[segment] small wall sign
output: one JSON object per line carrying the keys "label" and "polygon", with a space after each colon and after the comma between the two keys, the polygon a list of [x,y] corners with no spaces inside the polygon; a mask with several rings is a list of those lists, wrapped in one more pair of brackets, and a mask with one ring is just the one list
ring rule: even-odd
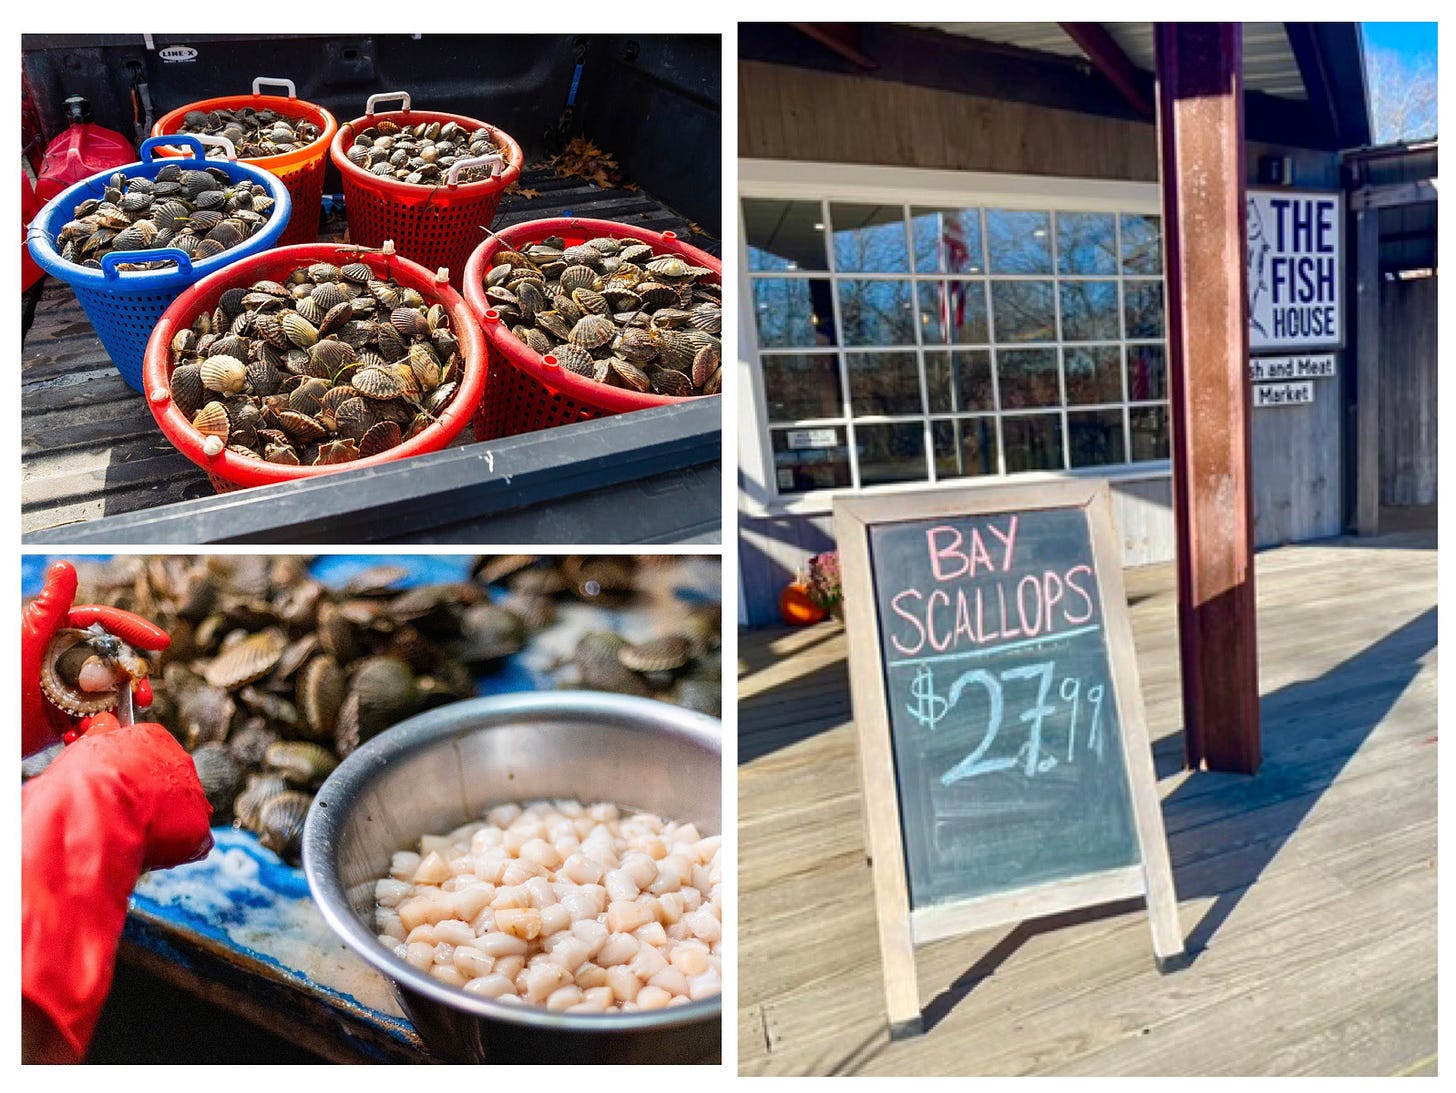
{"label": "small wall sign", "polygon": [[1254,408],[1292,405],[1310,403],[1314,402],[1314,385],[1312,381],[1297,381],[1285,383],[1259,383],[1252,386]]}
{"label": "small wall sign", "polygon": [[1324,354],[1252,358],[1249,365],[1251,382],[1258,383],[1319,378],[1333,378],[1336,374],[1335,354]]}
{"label": "small wall sign", "polygon": [[1280,190],[1249,190],[1247,196],[1246,252],[1251,350],[1332,347],[1343,346],[1343,194]]}

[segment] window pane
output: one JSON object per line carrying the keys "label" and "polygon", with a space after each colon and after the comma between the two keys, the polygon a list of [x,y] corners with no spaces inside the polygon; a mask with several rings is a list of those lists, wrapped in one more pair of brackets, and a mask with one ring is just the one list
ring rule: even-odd
{"label": "window pane", "polygon": [[1115,281],[1062,281],[1060,285],[1062,316],[1062,337],[1064,341],[1090,341],[1117,340],[1120,336],[1117,285]]}
{"label": "window pane", "polygon": [[1052,272],[1050,237],[1050,214],[1046,212],[1030,212],[999,210],[986,210],[990,271],[994,274],[1035,274]]}
{"label": "window pane", "polygon": [[1059,273],[1076,275],[1093,274],[1116,274],[1117,268],[1115,218],[1113,214],[1080,213],[1058,213],[1056,217],[1057,227],[1057,264]]}
{"label": "window pane", "polygon": [[1148,401],[1165,399],[1167,395],[1167,383],[1165,353],[1162,345],[1129,345],[1127,350],[1128,356],[1128,401]]}
{"label": "window pane", "polygon": [[832,204],[830,213],[834,234],[834,249],[836,269],[841,272],[908,272],[904,216],[902,206]]}
{"label": "window pane", "polygon": [[979,281],[953,281],[948,283],[938,282],[921,282],[918,287],[920,306],[921,338],[923,344],[985,344],[988,340],[984,284]]}
{"label": "window pane", "polygon": [[745,232],[748,249],[748,269],[753,270],[827,270],[821,203],[772,200],[746,199],[742,202]]}
{"label": "window pane", "polygon": [[934,413],[980,410],[995,411],[989,352],[981,350],[951,352],[941,351],[926,351],[924,355],[930,411]]}
{"label": "window pane", "polygon": [[1065,348],[1064,357],[1066,395],[1068,404],[1085,404],[1122,402],[1121,349],[1116,346]]}
{"label": "window pane", "polygon": [[804,492],[808,490],[845,487],[852,484],[843,427],[828,427],[812,429],[771,430],[777,487],[780,493]]}
{"label": "window pane", "polygon": [[1053,288],[1051,281],[994,281],[991,286],[995,336],[998,343],[1055,340],[1055,322]]}
{"label": "window pane", "polygon": [[1067,415],[1070,465],[1074,467],[1098,465],[1124,462],[1123,411],[1116,410],[1072,412]]}
{"label": "window pane", "polygon": [[1124,281],[1125,318],[1126,322],[1126,339],[1159,338],[1163,337],[1163,286],[1161,281],[1130,281]]}
{"label": "window pane", "polygon": [[759,343],[762,348],[829,346],[836,344],[830,282],[826,280],[767,278],[752,280]]}
{"label": "window pane", "polygon": [[855,431],[860,480],[862,485],[925,479],[928,475],[925,459],[923,425],[919,422],[889,424],[857,425]]}
{"label": "window pane", "polygon": [[913,351],[893,353],[853,353],[845,355],[851,391],[851,412],[856,416],[919,414],[923,412],[916,355]]}
{"label": "window pane", "polygon": [[1166,406],[1132,407],[1129,412],[1131,442],[1131,460],[1135,462],[1169,458],[1170,446],[1168,426],[1168,411]]}
{"label": "window pane", "polygon": [[1012,409],[1061,405],[1061,399],[1058,380],[1057,353],[1055,349],[1037,349],[1033,350],[1004,350],[997,353],[999,389],[1002,409]]}
{"label": "window pane", "polygon": [[924,209],[911,209],[911,220],[914,243],[915,268],[917,272],[984,273],[984,263],[979,210]]}
{"label": "window pane", "polygon": [[771,354],[760,357],[768,418],[771,422],[789,422],[803,419],[836,418],[843,415],[838,358],[835,354]]}
{"label": "window pane", "polygon": [[1121,216],[1123,270],[1125,274],[1159,275],[1162,271],[1160,217],[1156,215],[1126,215]]}
{"label": "window pane", "polygon": [[943,479],[996,473],[996,438],[994,417],[952,419],[931,422],[937,476]]}
{"label": "window pane", "polygon": [[1032,470],[1063,470],[1060,414],[1046,414],[1042,415],[1023,415],[1002,417],[1002,427],[1005,450],[1006,469],[1008,473]]}
{"label": "window pane", "polygon": [[840,314],[843,327],[843,344],[887,346],[916,344],[911,314],[909,281],[879,280],[840,280],[839,285]]}

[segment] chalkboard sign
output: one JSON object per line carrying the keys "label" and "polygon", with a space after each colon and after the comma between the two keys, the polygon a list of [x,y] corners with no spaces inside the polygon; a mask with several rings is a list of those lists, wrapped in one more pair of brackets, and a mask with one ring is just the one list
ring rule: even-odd
{"label": "chalkboard sign", "polygon": [[843,572],[852,682],[892,1031],[904,1035],[920,1031],[912,945],[984,927],[1133,895],[1147,895],[1160,966],[1170,966],[1182,950],[1152,765],[1142,713],[1107,484],[1088,480],[1048,480],[1029,485],[998,485],[837,500],[834,513]]}

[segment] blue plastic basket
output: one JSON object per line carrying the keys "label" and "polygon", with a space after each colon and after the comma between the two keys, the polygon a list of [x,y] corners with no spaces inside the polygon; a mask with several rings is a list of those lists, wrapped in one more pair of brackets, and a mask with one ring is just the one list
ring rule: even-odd
{"label": "blue plastic basket", "polygon": [[[174,135],[146,140],[140,147],[141,162],[99,173],[68,188],[50,201],[33,220],[26,237],[30,253],[43,270],[70,285],[117,370],[132,389],[143,392],[142,367],[148,339],[163,313],[179,295],[202,278],[248,256],[273,247],[286,228],[291,209],[290,195],[279,177],[241,162],[206,159],[203,144],[194,137]],[[244,180],[264,186],[275,202],[269,222],[244,242],[210,258],[195,261],[177,247],[109,253],[102,258],[100,270],[62,260],[55,239],[83,200],[101,197],[111,176],[118,170],[130,177],[154,178],[169,163],[189,169],[219,168],[235,180]],[[178,268],[143,271],[120,271],[117,264],[161,260],[175,261]],[[152,149],[158,145],[192,147],[196,158],[152,157]]]}

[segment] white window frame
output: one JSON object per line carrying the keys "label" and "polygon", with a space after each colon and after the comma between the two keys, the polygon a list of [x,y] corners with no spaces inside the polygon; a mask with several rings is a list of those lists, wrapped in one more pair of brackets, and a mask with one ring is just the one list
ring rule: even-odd
{"label": "white window frame", "polygon": [[[1161,196],[1157,183],[1084,179],[781,160],[739,159],[738,198],[938,207],[992,208],[1031,211],[1114,213],[1162,215]],[[926,487],[928,479],[856,488],[825,489],[781,497],[778,493],[749,275],[746,234],[740,214],[738,277],[739,390],[742,394],[739,416],[740,511],[753,517],[828,513],[835,495],[898,492]],[[1121,481],[1169,478],[1172,469],[1168,460],[1077,468],[1052,474],[1095,475]],[[997,481],[1050,473],[1031,471],[991,476]],[[867,347],[837,347],[843,373],[845,351],[867,351]],[[994,412],[997,430],[1008,413]],[[915,418],[927,421],[941,415],[922,413]],[[1124,277],[1119,269],[1117,276],[1120,298]],[[852,434],[845,424],[846,442],[852,444]],[[1131,407],[1124,389],[1123,408]],[[960,484],[978,479],[955,479]]]}

